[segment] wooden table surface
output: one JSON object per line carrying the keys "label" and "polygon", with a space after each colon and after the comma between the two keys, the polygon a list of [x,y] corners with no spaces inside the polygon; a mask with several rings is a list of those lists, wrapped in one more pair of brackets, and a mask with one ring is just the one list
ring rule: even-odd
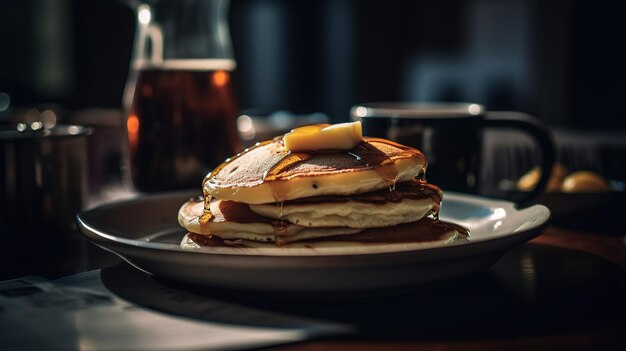
{"label": "wooden table surface", "polygon": [[[320,300],[302,299],[288,300],[227,296],[201,290],[210,297],[258,309],[355,325],[358,331],[354,334],[311,340],[267,349],[285,351],[336,350],[544,350],[581,350],[626,349],[626,250],[625,235],[596,233],[552,226],[537,238],[508,252],[491,269],[435,286],[381,296]],[[167,289],[177,289],[176,283],[147,280],[140,272],[124,265],[110,271],[108,275],[126,284],[164,284]],[[124,296],[132,287],[126,286],[116,292],[131,301],[142,303],[141,297]]]}
{"label": "wooden table surface", "polygon": [[[380,322],[380,333],[365,322],[364,332],[355,336],[326,340],[316,340],[270,348],[283,351],[350,350],[603,350],[626,350],[626,235],[588,232],[552,226],[548,228],[542,235],[508,253],[488,272],[461,279],[430,291],[415,293],[398,304],[388,302],[386,315],[375,315],[373,323]],[[401,321],[399,331],[389,331],[388,323],[396,318]],[[446,300],[458,294],[458,301]],[[414,301],[425,298],[425,304]],[[444,318],[432,315],[443,314]],[[369,308],[366,303],[361,308]],[[415,324],[408,327],[404,323]]]}
{"label": "wooden table surface", "polygon": [[[282,351],[313,350],[406,350],[410,349],[433,350],[536,350],[626,349],[626,233],[601,233],[551,226],[542,235],[508,252],[491,269],[435,286],[381,296],[318,300],[272,300],[232,297],[227,301],[265,310],[350,324],[358,328],[354,334],[312,340],[269,348]],[[78,240],[63,255],[38,273],[47,277],[55,277],[92,269],[107,267],[123,271],[140,279],[155,280],[123,263],[115,256],[87,243],[77,234]],[[156,280],[158,284],[169,284]]]}

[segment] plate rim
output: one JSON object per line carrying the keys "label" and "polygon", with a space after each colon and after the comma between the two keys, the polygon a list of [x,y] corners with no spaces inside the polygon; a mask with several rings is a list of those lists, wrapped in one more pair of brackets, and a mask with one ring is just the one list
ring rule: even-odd
{"label": "plate rim", "polygon": [[538,204],[519,209],[515,203],[509,201],[470,194],[460,193],[450,191],[445,194],[444,202],[451,197],[462,202],[475,204],[486,207],[485,202],[490,203],[489,208],[496,204],[509,210],[520,211],[533,208],[544,212],[546,216],[544,220],[538,222],[528,228],[518,231],[462,243],[431,247],[414,248],[403,250],[397,250],[350,253],[317,253],[313,255],[291,254],[279,254],[228,252],[213,252],[200,249],[196,250],[184,249],[172,244],[149,242],[126,238],[107,233],[95,228],[87,222],[85,217],[114,208],[130,206],[143,202],[176,197],[185,198],[197,197],[196,192],[189,190],[182,191],[144,194],[126,200],[107,203],[81,212],[76,215],[76,223],[82,235],[95,244],[124,258],[125,254],[120,253],[110,246],[125,247],[142,250],[157,251],[163,251],[180,254],[197,254],[201,255],[235,257],[260,257],[276,259],[312,258],[352,257],[380,255],[396,255],[401,253],[416,254],[430,256],[435,252],[447,252],[452,253],[460,249],[461,255],[454,253],[453,257],[464,256],[462,251],[467,251],[467,255],[475,255],[475,249],[486,247],[506,242],[515,241],[514,245],[501,245],[511,247],[529,240],[541,234],[549,225],[552,216],[551,212],[546,206]]}

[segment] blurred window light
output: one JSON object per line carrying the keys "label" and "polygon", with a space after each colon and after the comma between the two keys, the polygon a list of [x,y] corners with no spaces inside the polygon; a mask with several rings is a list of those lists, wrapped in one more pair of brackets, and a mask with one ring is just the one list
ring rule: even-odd
{"label": "blurred window light", "polygon": [[471,104],[468,106],[468,110],[469,114],[474,115],[478,115],[482,113],[482,109],[480,105],[476,104]]}
{"label": "blurred window light", "polygon": [[34,121],[36,122],[31,123],[31,129],[34,130],[38,130],[42,128],[43,127],[43,123],[39,121]]}
{"label": "blurred window light", "polygon": [[246,115],[242,115],[237,118],[237,127],[239,132],[241,136],[244,140],[252,140],[256,136],[256,132],[253,121],[250,116]]}
{"label": "blurred window light", "polygon": [[138,13],[138,19],[141,24],[145,25],[150,23],[151,19],[151,13],[150,8],[149,6],[144,4],[144,5],[139,6]]}
{"label": "blurred window light", "polygon": [[363,107],[364,106],[360,106],[356,108],[355,112],[358,117],[365,117],[367,114],[367,108]]}

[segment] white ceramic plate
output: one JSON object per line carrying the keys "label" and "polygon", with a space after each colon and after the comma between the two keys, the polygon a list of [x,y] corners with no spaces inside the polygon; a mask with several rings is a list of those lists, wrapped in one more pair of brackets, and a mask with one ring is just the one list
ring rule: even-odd
{"label": "white ceramic plate", "polygon": [[256,249],[232,248],[205,248],[198,250],[184,250],[178,246],[186,231],[177,224],[177,212],[182,203],[196,194],[187,192],[161,194],[142,197],[133,200],[106,205],[77,214],[77,223],[81,232],[94,243],[118,255],[136,267],[152,274],[191,284],[239,290],[267,292],[333,293],[391,289],[430,284],[487,268],[497,261],[506,251],[540,234],[548,224],[550,213],[546,207],[537,205],[523,209],[516,209],[514,203],[446,192],[440,219],[462,225],[470,230],[470,241],[449,245],[399,244],[355,245],[318,250],[278,248]]}

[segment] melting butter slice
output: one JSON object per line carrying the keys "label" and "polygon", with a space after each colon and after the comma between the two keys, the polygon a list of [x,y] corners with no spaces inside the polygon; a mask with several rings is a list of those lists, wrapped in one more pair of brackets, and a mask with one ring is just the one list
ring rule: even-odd
{"label": "melting butter slice", "polygon": [[330,125],[328,124],[321,124],[299,127],[284,135],[283,140],[284,147],[288,150],[310,150],[339,149],[346,150],[351,149],[363,140],[361,121]]}

